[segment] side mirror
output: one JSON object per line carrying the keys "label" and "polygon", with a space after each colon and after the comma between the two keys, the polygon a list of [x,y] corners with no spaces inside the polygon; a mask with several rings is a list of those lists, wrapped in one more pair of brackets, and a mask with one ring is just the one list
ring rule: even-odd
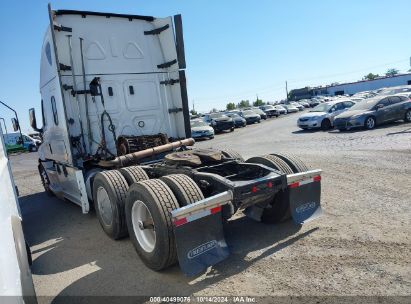
{"label": "side mirror", "polygon": [[34,130],[38,132],[42,132],[42,129],[37,128],[36,117],[35,113],[35,109],[34,108],[30,108],[29,111],[29,115],[30,125],[32,128]]}
{"label": "side mirror", "polygon": [[384,108],[384,105],[382,104],[378,104],[376,107],[377,110]]}
{"label": "side mirror", "polygon": [[12,118],[11,121],[12,121],[13,129],[15,132],[19,130],[20,128],[18,120],[16,118]]}

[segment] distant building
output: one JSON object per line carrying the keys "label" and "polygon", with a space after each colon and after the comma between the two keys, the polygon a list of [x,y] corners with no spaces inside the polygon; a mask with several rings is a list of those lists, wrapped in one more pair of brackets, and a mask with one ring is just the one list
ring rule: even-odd
{"label": "distant building", "polygon": [[322,95],[331,96],[348,94],[349,95],[364,91],[375,90],[386,87],[391,87],[405,85],[411,85],[411,73],[407,73],[388,77],[380,77],[376,79],[372,80],[364,80],[355,82],[339,84],[333,84],[325,86],[316,87],[312,88],[308,87],[299,89],[291,90],[290,93],[290,99],[297,100],[314,97],[315,96]]}

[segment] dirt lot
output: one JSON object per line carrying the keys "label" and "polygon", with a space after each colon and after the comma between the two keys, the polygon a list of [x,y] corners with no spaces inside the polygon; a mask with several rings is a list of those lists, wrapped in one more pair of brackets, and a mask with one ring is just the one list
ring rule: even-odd
{"label": "dirt lot", "polygon": [[225,236],[231,250],[231,257],[199,277],[187,278],[175,267],[160,273],[147,269],[139,259],[128,239],[113,241],[104,234],[94,213],[82,215],[79,206],[49,197],[43,193],[36,170],[36,153],[26,154],[11,157],[15,179],[20,191],[20,200],[26,237],[31,246],[34,260],[32,271],[37,294],[44,297],[41,302],[49,302],[57,295],[180,295],[228,295],[269,296],[306,295],[318,296],[329,295],[411,295],[411,270],[410,263],[411,241],[411,124],[398,123],[384,126],[372,131],[340,132],[315,132],[299,131],[295,124],[298,114],[267,121],[218,136],[214,140],[199,142],[199,146],[227,146],[238,151],[245,157],[273,152],[288,152],[299,156],[313,168],[323,168],[322,195],[324,217],[300,227],[287,223],[275,226],[257,223],[243,217],[229,222]]}

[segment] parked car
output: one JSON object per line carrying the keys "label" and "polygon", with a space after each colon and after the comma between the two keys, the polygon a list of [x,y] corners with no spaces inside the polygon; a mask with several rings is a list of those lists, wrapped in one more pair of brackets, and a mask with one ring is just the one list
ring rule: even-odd
{"label": "parked car", "polygon": [[310,105],[307,100],[306,100],[302,99],[304,100],[300,100],[297,102],[305,108],[309,108],[310,106]]}
{"label": "parked car", "polygon": [[404,93],[411,92],[411,85],[403,85],[405,86],[400,86],[385,88],[378,90],[379,95],[392,95],[400,93]]}
{"label": "parked car", "polygon": [[261,123],[261,116],[253,111],[251,110],[245,110],[241,112],[240,113],[241,117],[242,117],[246,120],[247,124]]}
{"label": "parked car", "polygon": [[350,100],[356,103],[357,103],[361,101],[365,99],[361,97],[350,97]]}
{"label": "parked car", "polygon": [[267,116],[268,117],[270,118],[274,116],[277,117],[280,115],[276,108],[274,106],[270,105],[264,105],[259,107]]}
{"label": "parked car", "polygon": [[287,112],[286,108],[285,108],[281,105],[275,105],[273,106],[281,116],[281,114],[287,114]]}
{"label": "parked car", "polygon": [[290,113],[298,112],[299,110],[298,108],[291,104],[286,105],[285,103],[283,106],[286,110],[288,115]]}
{"label": "parked car", "polygon": [[224,114],[233,119],[235,128],[244,127],[248,124],[247,123],[245,119],[238,114],[236,113],[230,112],[228,112]]}
{"label": "parked car", "polygon": [[195,139],[207,138],[212,139],[214,138],[214,133],[215,135],[214,129],[205,122],[201,120],[192,120],[190,121],[191,129],[191,137]]}
{"label": "parked car", "polygon": [[332,101],[321,104],[312,109],[307,113],[304,114],[298,119],[297,124],[299,128],[306,129],[316,129],[320,128],[323,130],[327,130],[334,126],[333,125],[334,117],[340,114],[355,104],[352,101],[347,99],[340,99],[338,100]]}
{"label": "parked car", "polygon": [[320,104],[320,101],[317,99],[314,98],[310,100],[309,103],[310,107],[312,107],[312,108]]}
{"label": "parked car", "polygon": [[403,120],[406,122],[411,122],[411,101],[409,97],[399,94],[401,95],[385,96],[379,96],[363,100],[350,108],[350,110],[335,117],[334,125],[340,130],[346,130],[359,127],[363,127],[367,129],[372,129],[383,123],[399,120]]}
{"label": "parked car", "polygon": [[208,113],[210,114],[205,114],[203,120],[207,123],[213,128],[216,133],[219,132],[225,131],[227,130],[234,131],[234,123],[233,119],[227,116],[222,113]]}
{"label": "parked car", "polygon": [[259,115],[260,115],[260,118],[266,120],[267,118],[267,114],[265,112],[258,108],[254,107],[250,108],[245,109],[247,110],[250,110],[254,112]]}
{"label": "parked car", "polygon": [[296,107],[299,111],[303,111],[304,110],[304,106],[302,105],[297,102],[291,102],[290,104]]}

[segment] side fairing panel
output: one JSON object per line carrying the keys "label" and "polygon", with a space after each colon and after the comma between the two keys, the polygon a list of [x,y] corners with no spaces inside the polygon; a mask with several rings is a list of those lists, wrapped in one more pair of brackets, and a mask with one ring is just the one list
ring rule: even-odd
{"label": "side fairing panel", "polygon": [[65,106],[61,95],[60,82],[58,75],[51,31],[48,29],[45,36],[42,49],[40,80],[40,90],[42,98],[43,116],[44,125],[43,126],[43,142],[39,149],[40,159],[52,159],[65,164],[73,165],[73,163],[70,146],[70,135],[67,129],[67,124],[65,110]]}

